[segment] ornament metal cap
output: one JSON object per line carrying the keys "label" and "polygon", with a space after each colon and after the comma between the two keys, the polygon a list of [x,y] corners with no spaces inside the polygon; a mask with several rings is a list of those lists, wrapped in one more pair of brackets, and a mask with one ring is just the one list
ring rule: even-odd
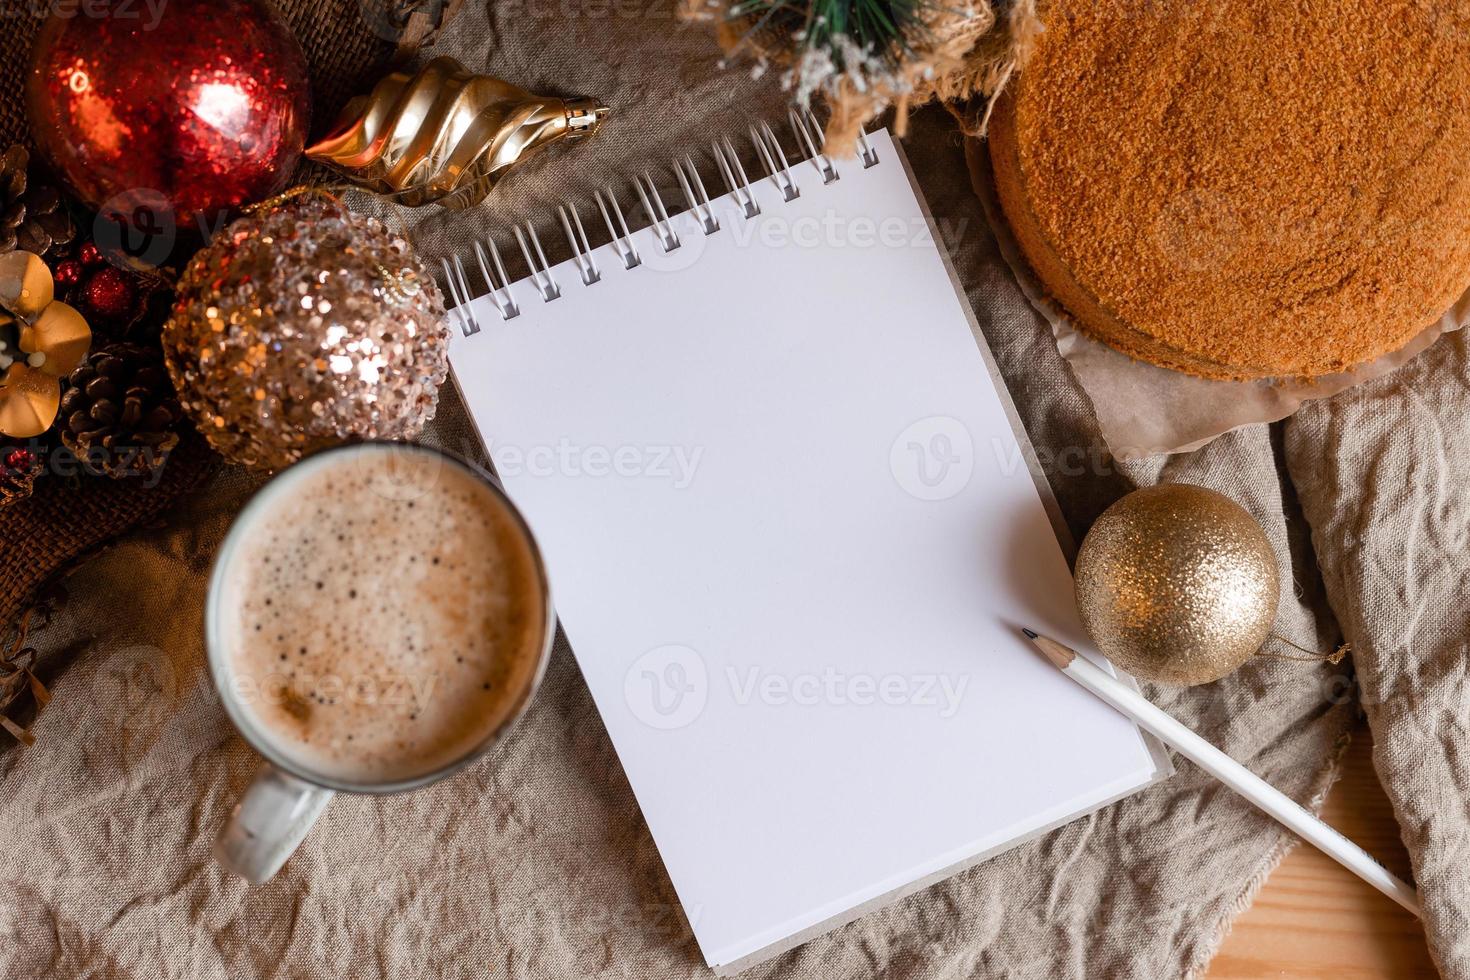
{"label": "ornament metal cap", "polygon": [[564,99],[535,95],[495,77],[474,74],[450,57],[433,58],[415,74],[397,71],[384,77],[369,94],[349,101],[331,134],[307,149],[307,157],[331,168],[357,186],[411,207],[435,202],[454,210],[469,208],[483,201],[506,171],[537,149],[559,140],[586,136],[596,130],[609,109],[591,98]]}
{"label": "ornament metal cap", "polygon": [[568,128],[567,139],[576,139],[591,135],[599,129],[604,119],[611,111],[610,107],[602,104],[596,99],[582,97],[565,101]]}

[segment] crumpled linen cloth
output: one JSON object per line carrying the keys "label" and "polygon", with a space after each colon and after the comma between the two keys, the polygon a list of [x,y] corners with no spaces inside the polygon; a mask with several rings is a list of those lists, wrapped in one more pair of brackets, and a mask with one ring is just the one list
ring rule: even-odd
{"label": "crumpled linen cloth", "polygon": [[1374,765],[1391,801],[1417,880],[1431,952],[1445,978],[1470,978],[1470,664],[1467,655],[1470,621],[1465,599],[1470,587],[1470,340],[1463,331],[1446,337],[1395,373],[1303,409],[1285,425],[1284,455],[1319,553],[1327,595],[1355,649],[1363,705],[1374,734]]}
{"label": "crumpled linen cloth", "polygon": [[[159,530],[131,537],[75,573],[65,610],[37,636],[56,698],[37,726],[38,745],[0,756],[0,977],[333,978],[339,977],[700,978],[709,976],[570,652],[561,641],[533,708],[492,756],[453,778],[407,796],[338,798],[279,876],[256,888],[226,875],[210,859],[211,842],[258,761],[231,728],[206,678],[200,613],[211,554],[257,478],[229,469]],[[1392,377],[1311,407],[1283,425],[1242,429],[1190,455],[1116,464],[1106,454],[1089,405],[998,254],[970,188],[961,140],[942,111],[919,113],[906,149],[1073,534],[1079,539],[1104,506],[1134,487],[1171,479],[1212,486],[1244,504],[1261,522],[1277,553],[1285,584],[1277,631],[1305,647],[1328,650],[1340,640],[1339,619],[1359,648],[1379,756],[1425,888],[1431,938],[1446,976],[1469,977],[1463,928],[1466,764],[1453,737],[1464,733],[1459,552],[1470,510],[1456,500],[1466,482],[1464,340],[1452,337]],[[760,965],[746,975],[759,978],[1162,977],[1201,975],[1223,934],[1291,842],[1287,833],[1183,761],[1175,778]],[[773,82],[718,68],[719,53],[703,29],[680,27],[667,0],[629,4],[471,4],[438,49],[533,89],[598,94],[618,109],[596,141],[528,162],[477,215],[397,213],[431,259],[461,247],[483,222],[554,214],[554,202],[590,199],[590,189],[650,166],[668,183],[666,160],[783,110]],[[1295,798],[1313,805],[1325,792],[1358,709],[1350,667],[1259,658],[1219,683],[1193,689],[1146,688],[1157,702]],[[452,389],[428,440],[481,457]]]}

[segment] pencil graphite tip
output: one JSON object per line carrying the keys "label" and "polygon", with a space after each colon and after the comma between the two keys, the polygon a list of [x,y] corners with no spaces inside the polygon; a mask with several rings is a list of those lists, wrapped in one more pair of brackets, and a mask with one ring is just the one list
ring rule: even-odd
{"label": "pencil graphite tip", "polygon": [[1044,637],[1029,628],[1022,627],[1022,632],[1044,655],[1054,666],[1064,670],[1070,666],[1076,656],[1074,651],[1062,644],[1048,637]]}

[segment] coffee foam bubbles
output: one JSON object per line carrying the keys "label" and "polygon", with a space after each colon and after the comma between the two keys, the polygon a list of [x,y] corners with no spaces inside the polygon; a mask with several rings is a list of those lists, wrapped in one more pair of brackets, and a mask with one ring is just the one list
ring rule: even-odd
{"label": "coffee foam bubbles", "polygon": [[400,781],[441,769],[473,751],[511,715],[535,679],[547,617],[537,565],[522,529],[499,496],[459,465],[426,452],[383,447],[328,455],[287,473],[251,517],[251,530],[222,567],[221,639],[234,692],[255,729],[280,753],[309,772],[356,785]]}

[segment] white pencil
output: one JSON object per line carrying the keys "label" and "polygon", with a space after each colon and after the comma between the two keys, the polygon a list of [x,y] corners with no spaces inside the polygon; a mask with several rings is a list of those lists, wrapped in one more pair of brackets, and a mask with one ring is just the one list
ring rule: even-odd
{"label": "white pencil", "polygon": [[1385,869],[1366,852],[1285,795],[1130,688],[1066,646],[1023,627],[1023,632],[1062,672],[1124,714],[1302,838],[1417,916],[1421,908],[1415,890]]}

